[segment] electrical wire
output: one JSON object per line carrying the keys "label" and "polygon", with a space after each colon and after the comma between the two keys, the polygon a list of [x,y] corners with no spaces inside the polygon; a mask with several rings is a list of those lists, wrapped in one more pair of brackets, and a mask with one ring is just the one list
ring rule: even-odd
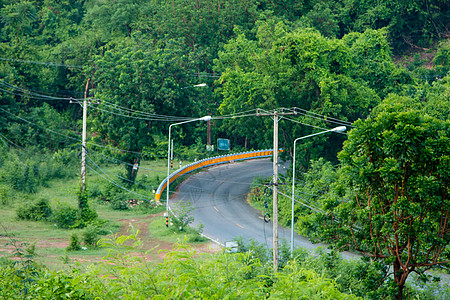
{"label": "electrical wire", "polygon": [[[111,107],[111,108],[119,111],[116,112],[105,109],[100,108],[96,106],[93,106],[94,109],[119,116],[136,119],[146,120],[153,121],[183,121],[195,119],[188,117],[180,117],[176,116],[162,115],[135,110],[129,109],[107,101],[102,101],[105,105]],[[40,94],[8,83],[0,79],[0,90],[7,93],[22,97],[27,97],[31,99],[54,101],[78,101],[80,104],[85,100],[81,98],[65,97],[55,97],[47,95]],[[124,114],[126,113],[132,113],[136,115]],[[5,89],[6,88],[10,89],[14,90],[13,91]],[[4,88],[1,88],[2,85]]]}
{"label": "electrical wire", "polygon": [[[321,213],[325,213],[324,211],[317,208],[313,206],[309,205],[306,204],[301,201],[294,199],[295,202],[299,203],[304,206],[316,212]],[[279,190],[278,189],[278,193],[283,195],[288,198],[292,199],[292,196],[289,196]],[[273,190],[273,187],[269,186],[268,187]]]}
{"label": "electrical wire", "polygon": [[288,110],[295,113],[295,112],[299,113],[303,115],[312,117],[313,116],[316,118],[326,121],[332,121],[337,124],[342,125],[348,126],[352,126],[352,123],[350,122],[341,120],[336,118],[330,117],[323,115],[315,113],[314,112],[299,108],[289,108]]}
{"label": "electrical wire", "polygon": [[155,118],[160,118],[165,120],[169,119],[175,121],[183,121],[192,119],[194,118],[186,117],[180,117],[176,116],[164,115],[156,114],[142,111],[130,109],[116,104],[111,102],[106,101],[102,101],[101,103],[111,107],[113,109],[115,109],[121,112],[132,113],[136,115],[138,115]]}
{"label": "electrical wire", "polygon": [[239,115],[224,117],[218,116],[220,117],[215,117],[212,119],[233,119],[246,117],[257,116],[257,114],[255,113],[253,114]]}
{"label": "electrical wire", "polygon": [[282,117],[282,118],[298,124],[304,125],[310,127],[317,129],[323,130],[324,130],[324,131],[329,129],[325,128],[324,128],[317,126],[305,123],[295,120],[292,119],[285,116]]}
{"label": "electrical wire", "polygon": [[145,153],[133,151],[127,150],[122,149],[109,146],[106,146],[98,144],[91,142],[86,142],[87,145],[91,145],[94,146],[108,149],[113,150],[114,150],[127,153],[131,153],[141,155],[146,155]]}
{"label": "electrical wire", "polygon": [[[18,91],[19,93],[12,91],[6,90],[2,88],[0,88],[0,90],[18,96],[24,96],[35,99],[44,100],[62,100],[69,101],[73,98],[61,97],[56,97],[40,94],[11,84],[4,81],[0,79],[0,86]],[[76,99],[79,100],[81,99]]]}
{"label": "electrical wire", "polygon": [[0,108],[0,110],[6,112],[6,113],[15,117],[23,121],[33,125],[47,131],[67,138],[75,141],[80,142],[80,139],[78,138],[71,137],[69,136],[58,132],[45,127],[39,125],[23,118],[15,115],[6,110],[2,108]]}
{"label": "electrical wire", "polygon": [[84,67],[79,65],[62,64],[50,62],[41,62],[24,60],[5,58],[0,58],[0,60],[5,61],[15,62],[26,63],[36,64],[52,66],[60,67],[75,68],[81,69]]}
{"label": "electrical wire", "polygon": [[[126,165],[130,166],[134,166],[133,164],[123,161],[113,157],[107,155],[95,150],[91,149],[91,151],[95,152],[97,154],[107,158],[109,161],[114,162],[119,162]],[[151,169],[147,168],[140,166],[139,165],[139,169],[147,170],[150,171],[154,172],[163,173],[165,174],[167,172]]]}
{"label": "electrical wire", "polygon": [[106,173],[105,171],[94,162],[90,160],[88,160],[92,163],[106,176],[106,178],[100,174],[100,173],[95,170],[89,165],[87,165],[91,170],[102,178],[106,180],[116,186],[123,190],[124,190],[135,195],[137,195],[144,198],[144,199],[148,199],[149,201],[153,201],[153,198],[149,198],[148,196],[137,193],[130,190],[124,187],[118,183],[107,174]]}
{"label": "electrical wire", "polygon": [[108,177],[105,173],[105,176],[104,176],[98,172],[93,168],[89,165],[87,165],[88,168],[103,179],[109,182],[115,186],[132,194],[137,195],[151,202],[155,199],[151,198],[150,198],[146,196],[132,191],[122,186],[116,182],[112,179],[108,178]]}
{"label": "electrical wire", "polygon": [[[4,138],[9,141],[8,139],[1,134],[0,133],[0,138],[7,147],[11,148],[11,146],[2,138]],[[20,163],[25,167],[25,164],[14,151],[13,154]],[[13,144],[15,145],[14,142]]]}
{"label": "electrical wire", "polygon": [[[11,147],[11,146],[10,143],[11,144],[14,145],[17,149],[18,147],[21,151],[25,152],[29,152],[27,150],[16,144],[12,141],[6,137],[2,134],[0,132],[0,137],[5,144],[9,147]],[[6,141],[8,141],[10,144],[9,145]]]}
{"label": "electrical wire", "polygon": [[[81,142],[81,139],[72,137],[69,136],[50,129],[39,125],[28,120],[13,114],[10,112],[0,107],[0,110],[23,121],[33,125],[47,131],[67,138],[74,141]],[[145,155],[145,153],[133,151],[126,150],[98,144],[91,142],[89,142],[85,143],[93,146],[105,148],[122,152],[138,154],[139,155]]]}
{"label": "electrical wire", "polygon": [[241,114],[246,114],[250,112],[254,112],[255,110],[253,109],[251,110],[244,111],[236,113],[235,113],[224,115],[222,115],[215,118],[226,118],[236,116],[243,115]]}
{"label": "electrical wire", "polygon": [[193,120],[193,118],[177,119],[173,119],[157,117],[142,117],[130,115],[122,114],[123,113],[118,113],[100,108],[95,106],[93,106],[94,109],[100,111],[104,112],[118,116],[134,119],[152,121],[164,121],[171,122],[178,121],[183,120],[181,121]]}
{"label": "electrical wire", "polygon": [[[130,180],[130,179],[125,178],[117,174],[115,174],[109,171],[106,171],[105,169],[101,169],[105,172],[109,174],[111,174],[117,177],[118,178],[131,183],[134,183],[146,188],[154,188],[151,186],[145,185],[139,182]],[[97,166],[99,165],[93,161],[91,157],[87,154],[86,155],[87,159],[91,162]]]}
{"label": "electrical wire", "polygon": [[[352,122],[344,121],[339,119],[318,114],[313,112],[298,108],[279,108],[269,111],[258,109],[260,110],[259,114],[268,115],[274,115],[275,111],[279,112],[288,111],[291,115],[293,114],[320,120],[326,122],[344,126],[349,127],[353,127]],[[288,117],[282,113],[279,113],[280,117],[289,120],[293,122],[323,130],[328,130],[325,128],[320,127],[294,120],[290,117]]]}

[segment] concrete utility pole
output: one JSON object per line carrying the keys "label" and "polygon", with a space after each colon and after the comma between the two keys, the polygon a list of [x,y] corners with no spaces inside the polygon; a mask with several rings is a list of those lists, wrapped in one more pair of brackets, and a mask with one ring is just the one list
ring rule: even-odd
{"label": "concrete utility pole", "polygon": [[[81,101],[78,101],[78,99],[72,99],[71,97],[70,103],[77,103],[81,105],[82,105],[83,109],[83,121],[82,136],[82,140],[81,167],[81,175],[80,173],[81,181],[81,193],[85,192],[86,188],[86,150],[87,128],[87,113],[88,101],[91,103],[90,99],[88,99],[89,94],[88,93],[90,81],[92,79],[88,78],[85,88],[83,103],[81,104]],[[98,105],[100,101],[98,99],[93,103]]]}
{"label": "concrete utility pole", "polygon": [[82,151],[81,172],[81,192],[83,193],[85,192],[86,178],[86,147],[87,125],[87,103],[88,91],[90,80],[90,78],[88,78],[85,89],[83,105],[83,119],[82,140]]}
{"label": "concrete utility pole", "polygon": [[278,124],[280,115],[291,115],[296,114],[296,110],[294,108],[292,112],[285,112],[283,108],[281,113],[275,111],[272,113],[260,113],[260,109],[257,109],[257,116],[272,116],[274,121],[273,149],[273,179],[271,184],[273,187],[273,263],[274,271],[277,272],[279,265],[278,228]]}

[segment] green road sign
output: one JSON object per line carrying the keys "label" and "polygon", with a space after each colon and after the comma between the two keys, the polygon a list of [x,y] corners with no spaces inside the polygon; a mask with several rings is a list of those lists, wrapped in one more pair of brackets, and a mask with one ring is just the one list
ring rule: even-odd
{"label": "green road sign", "polygon": [[227,139],[219,138],[218,141],[218,150],[230,150],[230,144],[229,139]]}

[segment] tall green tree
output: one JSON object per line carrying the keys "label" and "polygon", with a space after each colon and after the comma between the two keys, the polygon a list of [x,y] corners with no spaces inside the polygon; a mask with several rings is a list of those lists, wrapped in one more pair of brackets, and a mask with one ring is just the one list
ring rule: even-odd
{"label": "tall green tree", "polygon": [[379,29],[385,27],[389,29],[389,39],[391,44],[397,53],[407,49],[416,49],[430,46],[434,42],[448,34],[448,26],[450,19],[450,6],[447,0],[421,0],[405,1],[397,0],[393,1],[389,0],[370,0],[358,1],[352,0],[350,1],[344,1],[344,5],[341,13],[345,32],[354,31],[363,31],[367,29]]}
{"label": "tall green tree", "polygon": [[[316,30],[300,28],[292,30],[284,23],[269,19],[258,23],[257,39],[253,40],[242,33],[230,41],[219,54],[219,58],[216,62],[216,69],[222,74],[218,82],[221,86],[217,91],[224,98],[220,107],[222,113],[227,114],[245,110],[259,108],[269,110],[282,107],[297,107],[317,114],[352,122],[368,115],[371,109],[379,103],[381,97],[396,86],[410,81],[409,76],[398,76],[406,72],[396,68],[390,56],[389,46],[382,31],[369,30],[364,33],[354,33],[341,39],[326,38]],[[251,122],[247,119],[232,120],[224,125],[232,130],[235,137],[243,137],[249,140],[250,147],[271,147],[271,120],[267,119]],[[305,163],[311,159],[324,154],[330,159],[335,155],[340,146],[339,139],[333,141],[325,148],[322,142],[326,138],[320,137],[302,143],[301,159]],[[311,133],[311,127],[280,121],[281,142],[284,149],[291,149],[294,138]],[[295,117],[297,121],[324,128],[327,124],[314,118],[304,117]],[[263,133],[257,128],[264,128]]]}
{"label": "tall green tree", "polygon": [[[145,149],[153,145],[153,136],[157,134],[166,135],[169,124],[190,117],[194,118],[199,116],[199,109],[203,106],[197,105],[196,92],[192,85],[198,84],[195,77],[191,76],[192,67],[189,57],[185,56],[181,44],[173,40],[169,41],[162,47],[154,47],[143,40],[137,42],[130,39],[123,39],[121,45],[106,51],[104,55],[96,57],[95,61],[96,69],[93,79],[95,83],[95,96],[103,101],[97,108],[94,127],[107,142],[129,152],[124,152],[122,159],[128,163],[127,168],[128,179],[133,181],[137,173],[131,166],[139,162]],[[177,115],[181,118],[169,117]]]}
{"label": "tall green tree", "polygon": [[1,20],[4,25],[3,29],[6,34],[14,38],[17,43],[25,34],[30,34],[32,29],[32,24],[37,18],[37,13],[36,8],[31,1],[22,0],[16,3],[12,4],[5,5],[0,11]]}
{"label": "tall green tree", "polygon": [[345,197],[342,188],[328,202],[328,215],[322,217],[321,224],[328,224],[322,229],[329,241],[340,247],[355,249],[368,256],[391,265],[393,278],[396,286],[396,299],[402,299],[407,278],[413,271],[421,274],[432,267],[450,262],[450,254],[448,247],[450,240],[450,146],[450,122],[430,117],[419,111],[399,112],[385,110],[375,117],[355,122],[355,127],[350,133],[339,156],[345,176],[345,184],[350,192]]}

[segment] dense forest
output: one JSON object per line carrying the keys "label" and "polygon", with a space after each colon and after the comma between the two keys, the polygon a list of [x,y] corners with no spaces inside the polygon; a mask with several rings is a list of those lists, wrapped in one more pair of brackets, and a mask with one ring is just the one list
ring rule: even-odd
{"label": "dense forest", "polygon": [[[320,1],[260,0],[159,1],[151,0],[0,0],[0,204],[14,192],[33,194],[50,179],[76,176],[80,151],[84,100],[88,101],[87,144],[89,155],[110,159],[122,166],[122,186],[91,192],[85,197],[94,197],[96,193],[107,197],[141,189],[135,183],[139,162],[166,158],[168,126],[211,114],[211,123],[193,122],[176,128],[173,133],[178,157],[191,160],[217,154],[206,150],[205,143],[215,144],[218,138],[230,139],[233,151],[272,148],[273,120],[260,113],[287,113],[279,120],[280,144],[283,159],[292,159],[294,138],[342,125],[351,133],[315,137],[298,144],[297,177],[303,181],[297,192],[305,203],[317,205],[320,215],[300,205],[295,207],[295,229],[306,236],[331,243],[337,249],[355,249],[378,261],[384,261],[394,269],[393,283],[397,288],[389,293],[401,300],[407,275],[420,269],[448,263],[449,224],[450,132],[450,2],[445,0],[384,1],[324,0]],[[280,200],[280,222],[290,227],[290,198],[283,196]],[[263,198],[255,188],[252,196],[256,202]],[[95,217],[88,212],[85,222]]]}

